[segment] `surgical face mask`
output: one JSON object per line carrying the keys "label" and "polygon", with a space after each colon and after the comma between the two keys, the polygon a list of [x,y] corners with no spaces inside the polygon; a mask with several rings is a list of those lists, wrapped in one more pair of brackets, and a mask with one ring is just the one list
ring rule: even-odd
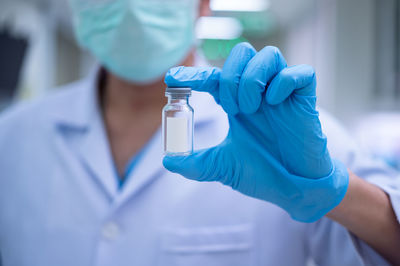
{"label": "surgical face mask", "polygon": [[194,44],[194,25],[198,9],[198,0],[70,0],[74,15],[76,36],[81,46],[89,50],[104,66],[107,70],[124,79],[132,82],[147,83],[159,79],[168,69],[183,61]]}

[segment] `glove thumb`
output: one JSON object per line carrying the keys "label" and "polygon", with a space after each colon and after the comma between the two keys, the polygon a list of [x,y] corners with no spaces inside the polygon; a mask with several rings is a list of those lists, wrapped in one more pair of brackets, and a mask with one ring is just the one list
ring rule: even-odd
{"label": "glove thumb", "polygon": [[216,151],[216,147],[197,151],[190,155],[186,156],[165,156],[163,160],[163,164],[166,169],[172,172],[180,174],[185,177],[189,179],[200,181],[216,181],[217,177],[215,174],[216,164],[215,159]]}

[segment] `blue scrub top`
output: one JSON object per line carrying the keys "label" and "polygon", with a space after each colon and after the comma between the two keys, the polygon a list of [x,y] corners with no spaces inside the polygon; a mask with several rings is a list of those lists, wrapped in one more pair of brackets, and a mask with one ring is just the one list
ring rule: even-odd
{"label": "blue scrub top", "polygon": [[125,184],[127,180],[132,174],[135,169],[136,165],[137,166],[146,150],[146,146],[148,145],[145,145],[134,155],[128,163],[125,169],[124,176],[122,177],[121,178],[116,170],[116,174],[119,185],[119,189],[122,189],[123,185]]}

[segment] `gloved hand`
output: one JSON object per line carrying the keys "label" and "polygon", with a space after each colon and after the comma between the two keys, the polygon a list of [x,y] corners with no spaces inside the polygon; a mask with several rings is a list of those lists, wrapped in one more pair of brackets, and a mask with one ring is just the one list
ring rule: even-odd
{"label": "gloved hand", "polygon": [[168,170],[198,181],[219,181],[246,195],[271,202],[286,210],[294,220],[306,222],[316,221],[340,203],[346,192],[348,184],[348,171],[342,163],[331,158],[327,149],[327,140],[321,129],[318,113],[315,109],[316,103],[316,77],[313,69],[306,65],[287,67],[285,60],[278,49],[274,47],[266,47],[257,53],[250,44],[242,43],[234,47],[222,70],[215,68],[177,67],[172,69],[166,74],[165,81],[168,86],[189,86],[194,90],[209,92],[228,114],[230,128],[226,139],[220,144],[214,147],[198,151],[188,156],[166,156],[162,162]]}

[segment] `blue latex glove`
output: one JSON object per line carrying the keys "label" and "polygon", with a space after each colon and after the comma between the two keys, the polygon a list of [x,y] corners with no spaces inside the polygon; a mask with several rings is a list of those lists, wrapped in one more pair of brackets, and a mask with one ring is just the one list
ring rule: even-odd
{"label": "blue latex glove", "polygon": [[348,172],[342,163],[331,158],[327,149],[327,140],[321,129],[318,113],[315,109],[316,101],[316,77],[313,69],[306,65],[287,67],[285,60],[278,49],[274,47],[266,47],[257,53],[250,44],[242,43],[234,47],[222,70],[218,68],[175,67],[166,74],[165,81],[168,86],[189,86],[195,90],[209,92],[228,114],[230,128],[227,137],[221,144],[208,149],[197,151],[189,156],[164,157],[163,164],[168,170],[178,173],[190,179],[201,181],[219,181],[246,195],[271,202],[286,210],[294,220],[306,222],[316,221],[340,203],[346,192],[348,184]]}

